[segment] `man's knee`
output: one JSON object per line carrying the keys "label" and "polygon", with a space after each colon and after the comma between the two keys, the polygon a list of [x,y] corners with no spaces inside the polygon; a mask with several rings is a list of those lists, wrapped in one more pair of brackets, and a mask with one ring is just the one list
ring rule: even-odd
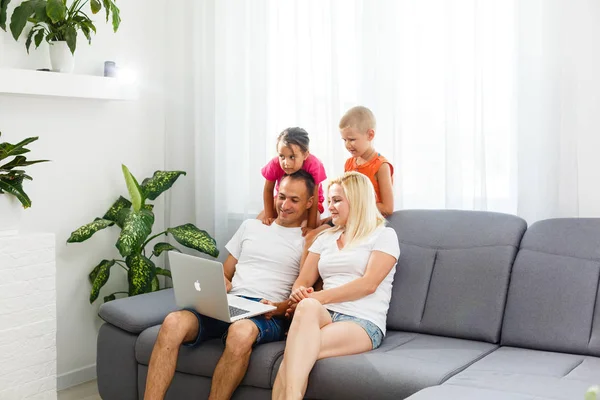
{"label": "man's knee", "polygon": [[159,338],[162,340],[166,340],[172,343],[177,342],[181,343],[198,333],[199,326],[197,317],[192,313],[188,311],[177,311],[169,314],[167,316],[164,320],[159,333]]}
{"label": "man's knee", "polygon": [[256,341],[259,333],[258,327],[250,320],[242,320],[234,323],[229,327],[226,342],[226,350],[237,356],[240,356],[252,350],[252,347]]}

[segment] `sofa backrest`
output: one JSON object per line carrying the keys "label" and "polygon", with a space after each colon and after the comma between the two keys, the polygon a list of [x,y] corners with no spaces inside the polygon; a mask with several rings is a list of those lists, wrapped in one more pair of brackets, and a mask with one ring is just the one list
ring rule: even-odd
{"label": "sofa backrest", "polygon": [[511,268],[521,239],[526,229],[526,222],[520,218],[512,215],[487,212],[447,210],[405,210],[395,212],[387,221],[397,231],[401,252],[394,280],[392,297],[387,323],[389,329],[432,334],[498,343]]}
{"label": "sofa backrest", "polygon": [[600,309],[598,288],[600,275],[600,219],[573,218],[546,220],[534,223],[525,234],[513,268],[502,330],[501,344],[535,349],[594,355],[600,355]]}

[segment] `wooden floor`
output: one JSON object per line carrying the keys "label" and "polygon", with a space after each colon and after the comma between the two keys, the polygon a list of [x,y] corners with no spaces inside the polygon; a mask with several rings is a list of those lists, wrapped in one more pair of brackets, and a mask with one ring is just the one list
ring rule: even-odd
{"label": "wooden floor", "polygon": [[58,400],[102,400],[98,393],[97,386],[97,380],[86,382],[86,383],[63,390],[58,392]]}

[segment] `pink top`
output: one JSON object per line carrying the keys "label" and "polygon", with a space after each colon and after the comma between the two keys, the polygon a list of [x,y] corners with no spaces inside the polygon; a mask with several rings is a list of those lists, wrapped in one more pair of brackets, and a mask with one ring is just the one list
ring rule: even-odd
{"label": "pink top", "polygon": [[[323,204],[324,200],[324,196],[321,183],[327,178],[323,164],[318,158],[311,154],[310,154],[303,164],[302,169],[308,172],[312,175],[316,185],[318,185],[318,193],[319,197],[318,202],[318,208],[320,213],[324,212]],[[276,182],[275,193],[278,193],[280,180],[285,174],[284,170],[280,166],[278,157],[275,157],[265,165],[261,170],[263,177],[268,180]]]}

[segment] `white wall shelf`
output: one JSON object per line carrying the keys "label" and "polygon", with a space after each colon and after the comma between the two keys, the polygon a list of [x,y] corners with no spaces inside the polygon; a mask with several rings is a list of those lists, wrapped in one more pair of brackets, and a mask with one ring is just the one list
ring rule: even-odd
{"label": "white wall shelf", "polygon": [[123,82],[118,79],[87,75],[80,75],[20,69],[0,69],[0,95],[8,94],[70,98],[112,100],[134,100],[138,98],[138,90],[136,85]]}

